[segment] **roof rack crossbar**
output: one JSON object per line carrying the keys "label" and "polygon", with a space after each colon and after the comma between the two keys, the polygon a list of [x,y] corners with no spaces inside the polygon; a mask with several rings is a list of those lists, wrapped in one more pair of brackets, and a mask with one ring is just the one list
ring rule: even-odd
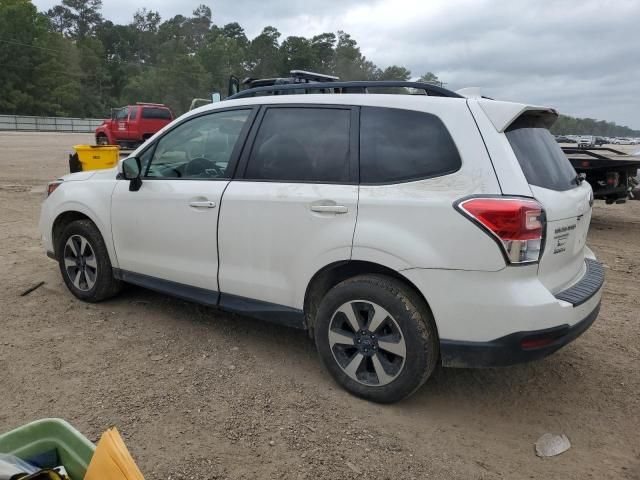
{"label": "roof rack crossbar", "polygon": [[332,89],[356,89],[379,88],[409,88],[419,90],[423,90],[427,95],[454,98],[464,98],[464,97],[452,91],[429,83],[402,81],[356,81],[344,82],[340,81],[336,82],[314,82],[294,84],[273,85],[251,88],[241,91],[227,98],[227,100],[249,97],[257,93],[266,92],[294,90],[321,89],[327,90]]}

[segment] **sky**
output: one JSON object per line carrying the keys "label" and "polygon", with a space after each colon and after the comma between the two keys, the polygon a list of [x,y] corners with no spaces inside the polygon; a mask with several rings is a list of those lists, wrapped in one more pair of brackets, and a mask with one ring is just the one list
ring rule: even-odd
{"label": "sky", "polygon": [[[219,26],[237,20],[251,39],[259,34],[265,25],[275,26],[282,34],[281,40],[290,35],[311,36],[325,32],[347,31],[357,41],[364,55],[381,68],[394,64],[407,67],[415,78],[431,70],[453,90],[465,87],[480,87],[482,94],[493,98],[555,107],[563,114],[611,121],[640,130],[640,0],[327,0],[218,0],[214,2],[202,0],[103,0],[103,16],[115,23],[129,23],[137,9],[145,7],[159,12],[164,20],[178,14],[188,16],[202,2],[213,10],[213,22]],[[39,10],[45,10],[61,1],[33,0]]]}

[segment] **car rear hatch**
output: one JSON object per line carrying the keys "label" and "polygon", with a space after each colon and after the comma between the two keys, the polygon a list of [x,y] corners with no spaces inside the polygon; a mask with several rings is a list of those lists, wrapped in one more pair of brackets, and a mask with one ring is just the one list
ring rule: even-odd
{"label": "car rear hatch", "polygon": [[546,222],[543,251],[539,263],[539,277],[543,284],[554,294],[566,289],[581,279],[586,272],[585,253],[586,239],[591,217],[591,208],[593,201],[592,189],[587,182],[580,181],[574,169],[548,129],[555,120],[555,112],[548,110],[540,111],[530,110],[520,115],[503,130],[528,183],[533,196],[544,207]]}

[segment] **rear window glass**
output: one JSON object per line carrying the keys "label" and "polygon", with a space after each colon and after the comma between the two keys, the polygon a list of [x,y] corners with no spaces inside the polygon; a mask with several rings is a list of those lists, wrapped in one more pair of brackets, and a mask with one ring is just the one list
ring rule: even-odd
{"label": "rear window glass", "polygon": [[511,146],[529,184],[552,190],[561,191],[567,190],[577,187],[576,172],[566,156],[546,127],[544,122],[541,118],[532,116],[524,116],[516,120],[505,132]]}
{"label": "rear window glass", "polygon": [[461,167],[461,159],[452,138],[441,120],[434,115],[422,112],[378,107],[362,107],[361,114],[360,156],[360,182],[366,184],[401,182],[429,178],[453,173]]}
{"label": "rear window glass", "polygon": [[142,118],[149,119],[156,119],[171,120],[171,114],[169,110],[164,108],[153,108],[145,107],[142,111]]}

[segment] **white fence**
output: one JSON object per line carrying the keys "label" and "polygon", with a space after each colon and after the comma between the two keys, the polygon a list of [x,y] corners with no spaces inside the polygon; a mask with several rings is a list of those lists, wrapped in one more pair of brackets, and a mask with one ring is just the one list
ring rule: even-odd
{"label": "white fence", "polygon": [[21,116],[12,115],[0,115],[0,131],[26,131],[49,132],[66,132],[83,133],[94,132],[97,127],[104,121],[101,119],[79,118],[55,117]]}

